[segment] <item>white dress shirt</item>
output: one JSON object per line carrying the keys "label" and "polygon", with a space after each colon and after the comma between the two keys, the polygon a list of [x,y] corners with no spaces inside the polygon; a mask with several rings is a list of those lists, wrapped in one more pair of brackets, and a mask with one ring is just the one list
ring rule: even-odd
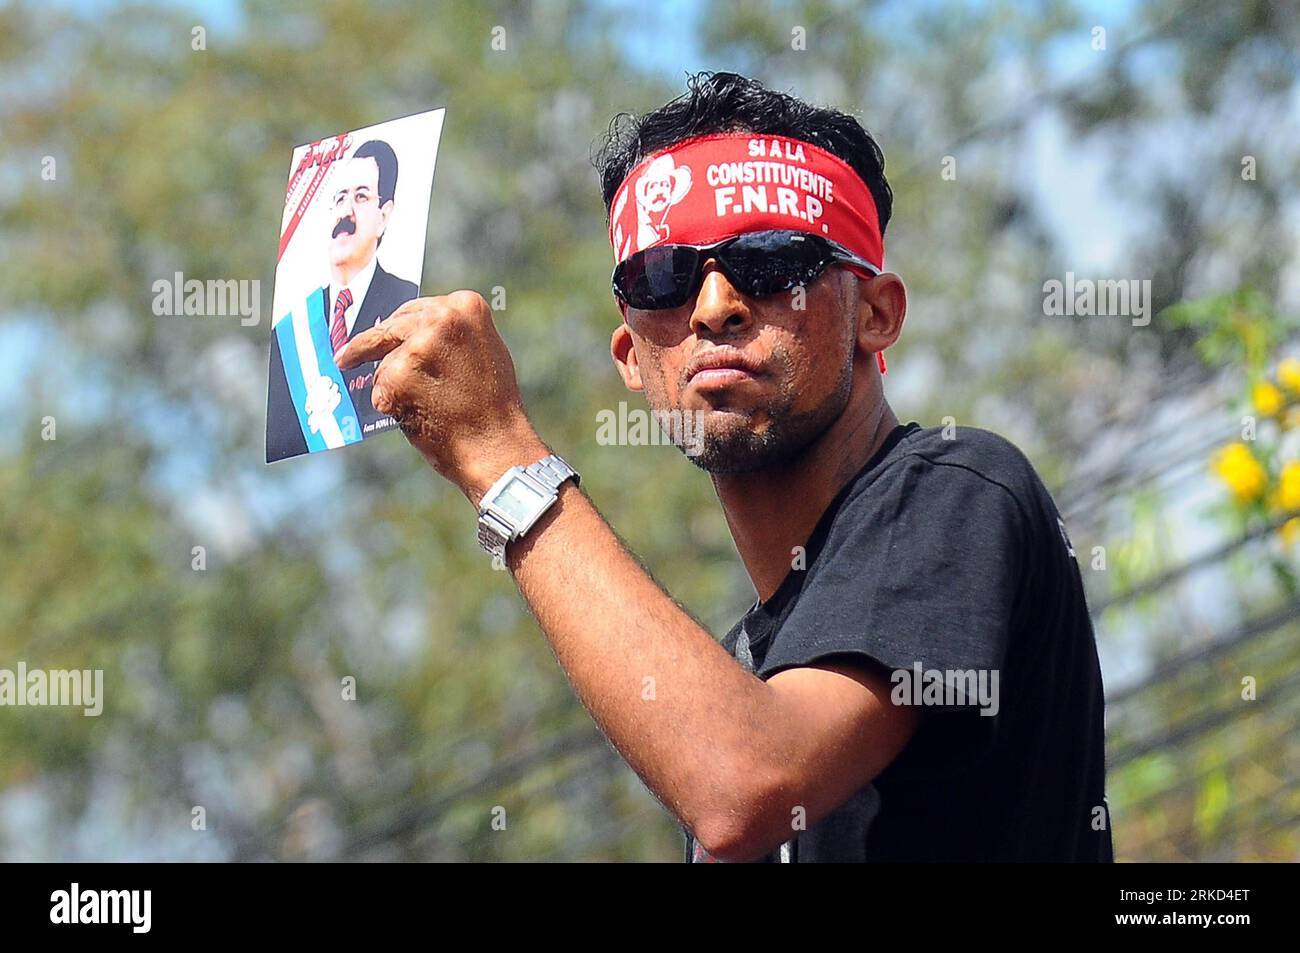
{"label": "white dress shirt", "polygon": [[[348,338],[352,336],[354,326],[363,302],[367,294],[377,266],[377,256],[373,256],[362,270],[356,274],[346,287],[352,294],[352,303],[345,311],[344,316]],[[331,297],[329,306],[332,311],[342,290],[331,287],[330,291]]]}

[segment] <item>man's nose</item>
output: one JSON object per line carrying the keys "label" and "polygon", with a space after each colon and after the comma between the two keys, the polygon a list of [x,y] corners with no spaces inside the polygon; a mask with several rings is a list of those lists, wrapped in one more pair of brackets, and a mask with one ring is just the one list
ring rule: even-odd
{"label": "man's nose", "polygon": [[753,315],[746,300],[728,279],[714,259],[709,259],[705,264],[701,284],[691,316],[690,327],[695,336],[715,336],[723,334],[734,334],[753,322]]}

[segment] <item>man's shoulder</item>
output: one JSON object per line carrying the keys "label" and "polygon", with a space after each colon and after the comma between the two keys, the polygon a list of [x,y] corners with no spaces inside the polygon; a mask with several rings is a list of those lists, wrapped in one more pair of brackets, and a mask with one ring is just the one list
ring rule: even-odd
{"label": "man's shoulder", "polygon": [[377,263],[375,274],[372,284],[378,284],[383,290],[383,294],[387,297],[402,297],[402,300],[408,300],[418,296],[418,286],[413,282],[398,277],[386,271],[381,265]]}
{"label": "man's shoulder", "polygon": [[963,479],[966,473],[991,487],[1000,487],[1021,501],[1040,493],[1042,484],[1035,469],[1024,453],[1011,441],[995,432],[968,426],[916,428],[903,438],[887,463],[896,466],[900,463],[906,464],[902,471],[915,478],[929,480]]}
{"label": "man's shoulder", "polygon": [[1042,531],[1049,525],[1055,526],[1056,505],[1028,458],[1016,445],[997,433],[973,427],[916,427],[904,435],[881,462],[858,476],[835,516],[831,534],[856,533],[859,527],[877,527],[883,522],[906,524],[913,533],[928,525],[935,533],[978,532],[991,521],[1009,527],[1019,526],[1024,531]]}

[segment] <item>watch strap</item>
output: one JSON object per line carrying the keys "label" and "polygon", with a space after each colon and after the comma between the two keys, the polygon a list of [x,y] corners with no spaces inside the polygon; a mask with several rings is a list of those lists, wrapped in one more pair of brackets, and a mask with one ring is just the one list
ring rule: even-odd
{"label": "watch strap", "polygon": [[511,539],[513,530],[510,526],[502,521],[490,512],[482,512],[479,516],[477,527],[477,537],[480,547],[495,557],[504,557],[505,547]]}
{"label": "watch strap", "polygon": [[559,486],[567,479],[573,477],[577,486],[580,482],[580,476],[563,458],[556,454],[551,454],[537,462],[524,468],[525,473],[534,478],[553,491],[558,491]]}

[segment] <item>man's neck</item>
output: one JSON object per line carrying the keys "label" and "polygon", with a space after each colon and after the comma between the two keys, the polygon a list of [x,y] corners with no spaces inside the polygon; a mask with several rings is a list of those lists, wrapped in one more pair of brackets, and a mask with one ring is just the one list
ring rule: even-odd
{"label": "man's neck", "polygon": [[899,421],[885,400],[877,381],[855,380],[849,404],[832,426],[797,458],[779,466],[748,473],[714,475],[713,481],[737,548],[761,600],[770,599],[793,566],[794,547],[804,545],[835,495],[872,459]]}
{"label": "man's neck", "polygon": [[346,287],[350,287],[353,281],[363,272],[370,263],[375,261],[376,257],[372,255],[369,259],[360,263],[351,262],[331,266],[331,287],[336,291]]}

